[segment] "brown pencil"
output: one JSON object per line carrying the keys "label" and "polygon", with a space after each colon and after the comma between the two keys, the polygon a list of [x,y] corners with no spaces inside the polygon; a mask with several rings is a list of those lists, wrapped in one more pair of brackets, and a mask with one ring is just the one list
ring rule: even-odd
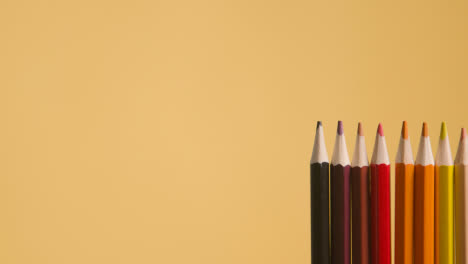
{"label": "brown pencil", "polygon": [[361,124],[359,122],[354,153],[352,162],[351,163],[352,197],[352,247],[352,263],[368,264],[370,256],[369,245],[370,236],[369,227],[369,167],[364,135]]}
{"label": "brown pencil", "polygon": [[468,178],[467,180],[468,172],[468,140],[466,131],[463,127],[455,160],[455,216],[456,258],[456,264],[468,264]]}

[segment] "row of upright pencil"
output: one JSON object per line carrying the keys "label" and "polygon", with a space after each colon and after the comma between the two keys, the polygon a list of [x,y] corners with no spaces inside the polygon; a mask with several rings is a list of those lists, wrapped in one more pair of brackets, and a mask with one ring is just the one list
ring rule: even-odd
{"label": "row of upright pencil", "polygon": [[[354,154],[351,163],[348,155],[342,122],[339,121],[331,162],[329,164],[322,124],[318,122],[310,166],[311,176],[311,230],[312,264],[321,263],[344,264],[357,263],[390,264],[392,257],[391,250],[394,246],[394,264],[468,264],[468,179],[465,178],[468,173],[468,142],[466,130],[462,130],[455,162],[452,158],[446,125],[442,123],[438,149],[435,162],[432,153],[427,124],[423,125],[418,151],[414,163],[408,131],[407,123],[403,122],[400,140],[395,162],[395,225],[393,231],[391,225],[390,161],[382,126],[378,126],[372,157],[369,165],[362,125],[358,124]],[[390,243],[392,230],[395,234],[394,244]]]}

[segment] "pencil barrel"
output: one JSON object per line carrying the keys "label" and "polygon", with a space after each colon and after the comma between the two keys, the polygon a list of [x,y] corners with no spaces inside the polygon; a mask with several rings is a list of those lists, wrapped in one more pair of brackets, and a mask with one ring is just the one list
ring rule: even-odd
{"label": "pencil barrel", "polygon": [[331,196],[331,219],[331,264],[350,264],[350,254],[351,256],[350,240],[350,166],[332,165],[330,168]]}
{"label": "pencil barrel", "polygon": [[455,219],[456,255],[456,263],[467,264],[468,262],[468,235],[467,231],[468,221],[468,212],[467,208],[468,204],[468,197],[467,193],[468,189],[468,180],[466,176],[468,172],[468,165],[459,164],[454,167],[455,183]]}
{"label": "pencil barrel", "polygon": [[371,257],[372,263],[387,264],[391,264],[391,249],[390,218],[390,166],[385,164],[371,164],[371,235],[372,239],[371,248]]}
{"label": "pencil barrel", "polygon": [[370,256],[369,247],[370,234],[369,229],[369,176],[369,169],[367,165],[362,167],[351,167],[352,191],[352,263],[368,264]]}
{"label": "pencil barrel", "polygon": [[329,263],[329,187],[329,165],[328,161],[323,163],[314,163],[310,165],[311,212],[311,260],[312,264],[323,263]]}
{"label": "pencil barrel", "polygon": [[435,208],[436,212],[436,252],[436,264],[454,264],[454,238],[453,234],[454,228],[454,221],[453,217],[454,211],[453,193],[454,175],[454,166],[436,166],[435,174],[436,184],[435,192],[436,198]]}
{"label": "pencil barrel", "polygon": [[434,207],[435,202],[434,191],[435,186],[434,167],[433,165],[421,166],[423,165],[416,165],[415,167],[414,212],[414,263],[434,263],[434,248],[435,244],[434,225],[435,212]]}
{"label": "pencil barrel", "polygon": [[409,164],[397,163],[395,167],[395,219],[395,242],[395,264],[413,264],[413,223],[414,183],[414,164]]}

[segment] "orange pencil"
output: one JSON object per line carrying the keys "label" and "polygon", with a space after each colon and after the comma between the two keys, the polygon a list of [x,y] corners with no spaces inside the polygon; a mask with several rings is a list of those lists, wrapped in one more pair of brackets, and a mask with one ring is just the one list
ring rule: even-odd
{"label": "orange pencil", "polygon": [[396,199],[395,208],[395,242],[395,264],[413,264],[413,206],[414,170],[414,163],[410,141],[408,133],[407,122],[404,120],[402,128],[400,141],[396,158],[395,175],[396,175],[395,192]]}
{"label": "orange pencil", "polygon": [[427,124],[423,122],[423,128],[415,164],[414,191],[414,263],[417,264],[435,263],[434,255],[435,239],[434,233],[435,225],[434,221],[435,215],[435,200],[434,195],[435,189],[434,160],[431,148],[430,140],[428,134]]}

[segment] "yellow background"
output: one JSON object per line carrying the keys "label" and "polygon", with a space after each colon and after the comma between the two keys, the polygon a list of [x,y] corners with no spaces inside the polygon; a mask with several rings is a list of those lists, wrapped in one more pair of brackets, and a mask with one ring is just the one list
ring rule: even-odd
{"label": "yellow background", "polygon": [[468,67],[468,3],[464,1],[261,1],[24,1],[2,0],[0,6],[0,262],[7,264],[180,263],[226,264],[235,263],[309,263],[309,164],[316,120],[323,120],[328,150],[331,157],[337,119],[343,119],[350,155],[353,149],[357,121],[363,122],[370,153],[378,122],[383,122],[390,156],[394,159],[402,119],[408,120],[414,151],[417,147],[422,120],[428,122],[434,152],[441,120],[447,121],[453,154],[456,149],[460,127],[468,125],[467,105]]}

